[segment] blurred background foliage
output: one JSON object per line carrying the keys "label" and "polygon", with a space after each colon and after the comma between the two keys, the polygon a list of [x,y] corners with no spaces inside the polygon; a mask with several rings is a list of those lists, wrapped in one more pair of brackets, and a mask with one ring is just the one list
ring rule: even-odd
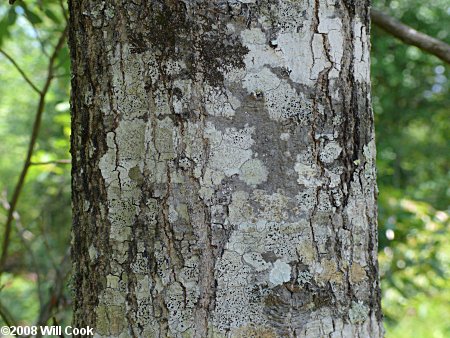
{"label": "blurred background foliage", "polygon": [[[16,209],[15,219],[12,223],[12,233],[8,253],[0,283],[0,309],[19,324],[32,325],[55,316],[56,322],[68,324],[71,319],[70,298],[68,285],[70,266],[68,252],[70,244],[71,211],[70,192],[70,164],[50,163],[56,160],[69,160],[70,115],[69,106],[70,63],[67,45],[56,53],[50,88],[45,95],[41,125],[31,161],[35,163],[51,162],[47,164],[36,164],[29,167]],[[0,49],[12,58],[40,91],[47,81],[49,60],[66,24],[66,13],[65,2],[57,0],[39,1],[16,1],[13,7],[3,0],[0,5]],[[4,53],[0,53],[0,197],[0,247],[3,243],[8,204],[11,199],[24,164],[37,111],[40,96],[23,78]],[[0,318],[0,325],[4,323],[4,318]]]}
{"label": "blurred background foliage", "polygon": [[[450,256],[449,225],[450,185],[449,159],[450,103],[448,73],[450,68],[437,58],[399,41],[374,26],[372,32],[372,77],[373,105],[376,122],[378,157],[380,266],[387,337],[450,337]],[[57,54],[51,86],[46,95],[41,127],[29,168],[16,210],[9,252],[0,282],[0,311],[20,324],[31,325],[43,320],[62,325],[70,323],[71,315],[69,246],[71,221],[69,148],[70,126],[69,97],[70,74],[68,51],[65,45]],[[58,0],[16,1],[14,6],[0,3],[0,49],[12,57],[39,89],[46,81],[49,58],[66,24],[65,2]],[[39,96],[24,80],[15,67],[0,52],[0,201],[0,244],[3,240],[9,202],[15,188],[27,151]],[[416,0],[376,0],[373,5],[418,30],[450,43],[450,5],[447,0],[422,1]],[[6,318],[0,318],[1,326]]]}
{"label": "blurred background foliage", "polygon": [[[372,26],[372,84],[373,106],[376,121],[378,182],[379,190],[379,258],[383,297],[382,301],[387,337],[410,337],[439,338],[450,337],[450,242],[449,238],[450,176],[449,146],[450,122],[449,66],[440,60],[394,38],[376,27]],[[421,1],[417,0],[404,0],[400,1],[376,0],[372,5],[418,30],[450,44],[450,3],[446,0]]]}

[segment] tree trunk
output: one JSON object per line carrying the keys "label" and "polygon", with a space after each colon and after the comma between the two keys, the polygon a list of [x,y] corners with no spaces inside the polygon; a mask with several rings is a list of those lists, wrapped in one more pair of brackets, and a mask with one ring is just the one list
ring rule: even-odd
{"label": "tree trunk", "polygon": [[229,0],[71,1],[70,6],[71,21],[70,42],[73,74],[72,87],[72,115],[73,196],[74,326],[93,326],[98,337],[377,337],[383,336],[377,262],[377,226],[374,129],[370,102],[368,1],[332,0]]}

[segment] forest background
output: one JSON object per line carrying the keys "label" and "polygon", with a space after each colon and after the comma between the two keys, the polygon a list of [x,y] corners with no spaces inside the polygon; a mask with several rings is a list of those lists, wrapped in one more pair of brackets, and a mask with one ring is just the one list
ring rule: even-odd
{"label": "forest background", "polygon": [[[67,325],[71,322],[70,247],[71,208],[70,195],[70,63],[68,50],[65,43],[67,12],[66,3],[59,0],[14,1],[13,7],[4,1],[0,6],[0,244],[0,325]],[[444,338],[450,336],[450,223],[449,219],[450,203],[449,139],[450,123],[449,66],[439,59],[415,47],[402,42],[372,25],[372,97],[376,123],[379,200],[379,256],[386,332],[386,337]],[[450,3],[446,0],[375,0],[373,6],[422,32],[448,43],[450,39]],[[8,215],[11,207],[15,210],[9,222]],[[6,241],[9,250],[4,254]]]}

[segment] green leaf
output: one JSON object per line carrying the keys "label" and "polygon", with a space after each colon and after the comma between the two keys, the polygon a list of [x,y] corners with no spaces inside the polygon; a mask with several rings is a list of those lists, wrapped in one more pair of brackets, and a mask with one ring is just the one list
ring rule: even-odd
{"label": "green leaf", "polygon": [[7,21],[8,25],[13,25],[15,23],[17,16],[17,14],[13,7],[11,7],[8,12],[7,17]]}
{"label": "green leaf", "polygon": [[30,10],[29,10],[27,6],[24,5],[22,6],[25,12],[25,16],[28,20],[29,21],[33,24],[37,24],[42,23],[42,19],[37,14]]}
{"label": "green leaf", "polygon": [[15,22],[17,18],[17,14],[14,8],[15,7],[11,7],[5,15],[0,21],[0,46],[1,46],[5,38],[8,38],[10,34],[9,33],[9,29]]}
{"label": "green leaf", "polygon": [[51,10],[47,8],[48,9],[44,9],[44,12],[48,18],[49,18],[54,22],[58,24],[62,23],[61,22],[60,18]]}

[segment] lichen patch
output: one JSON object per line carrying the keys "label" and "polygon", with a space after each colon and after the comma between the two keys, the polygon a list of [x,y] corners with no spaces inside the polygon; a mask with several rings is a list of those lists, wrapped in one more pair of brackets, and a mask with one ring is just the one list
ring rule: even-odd
{"label": "lichen patch", "polygon": [[257,159],[250,159],[243,164],[240,169],[240,173],[239,177],[246,183],[254,187],[259,184],[263,183],[267,180],[268,172],[267,168],[266,168],[261,160]]}
{"label": "lichen patch", "polygon": [[321,161],[328,164],[333,162],[338,158],[342,151],[342,147],[336,142],[335,141],[331,141],[326,144],[320,154],[320,157]]}
{"label": "lichen patch", "polygon": [[299,184],[309,188],[314,187],[320,186],[321,184],[321,180],[318,175],[318,169],[316,165],[312,164],[311,165],[298,162],[297,162],[294,167],[295,172],[297,172],[298,176],[297,182]]}
{"label": "lichen patch", "polygon": [[269,281],[274,285],[280,285],[284,283],[289,281],[291,277],[291,266],[288,264],[280,260],[276,260],[269,274]]}
{"label": "lichen patch", "polygon": [[360,301],[357,302],[353,301],[352,304],[351,308],[349,310],[348,315],[351,323],[355,324],[359,323],[363,323],[368,317],[369,311],[369,307],[362,302]]}
{"label": "lichen patch", "polygon": [[350,279],[352,283],[358,283],[366,279],[367,275],[366,276],[366,272],[364,269],[360,264],[353,262],[350,269]]}

